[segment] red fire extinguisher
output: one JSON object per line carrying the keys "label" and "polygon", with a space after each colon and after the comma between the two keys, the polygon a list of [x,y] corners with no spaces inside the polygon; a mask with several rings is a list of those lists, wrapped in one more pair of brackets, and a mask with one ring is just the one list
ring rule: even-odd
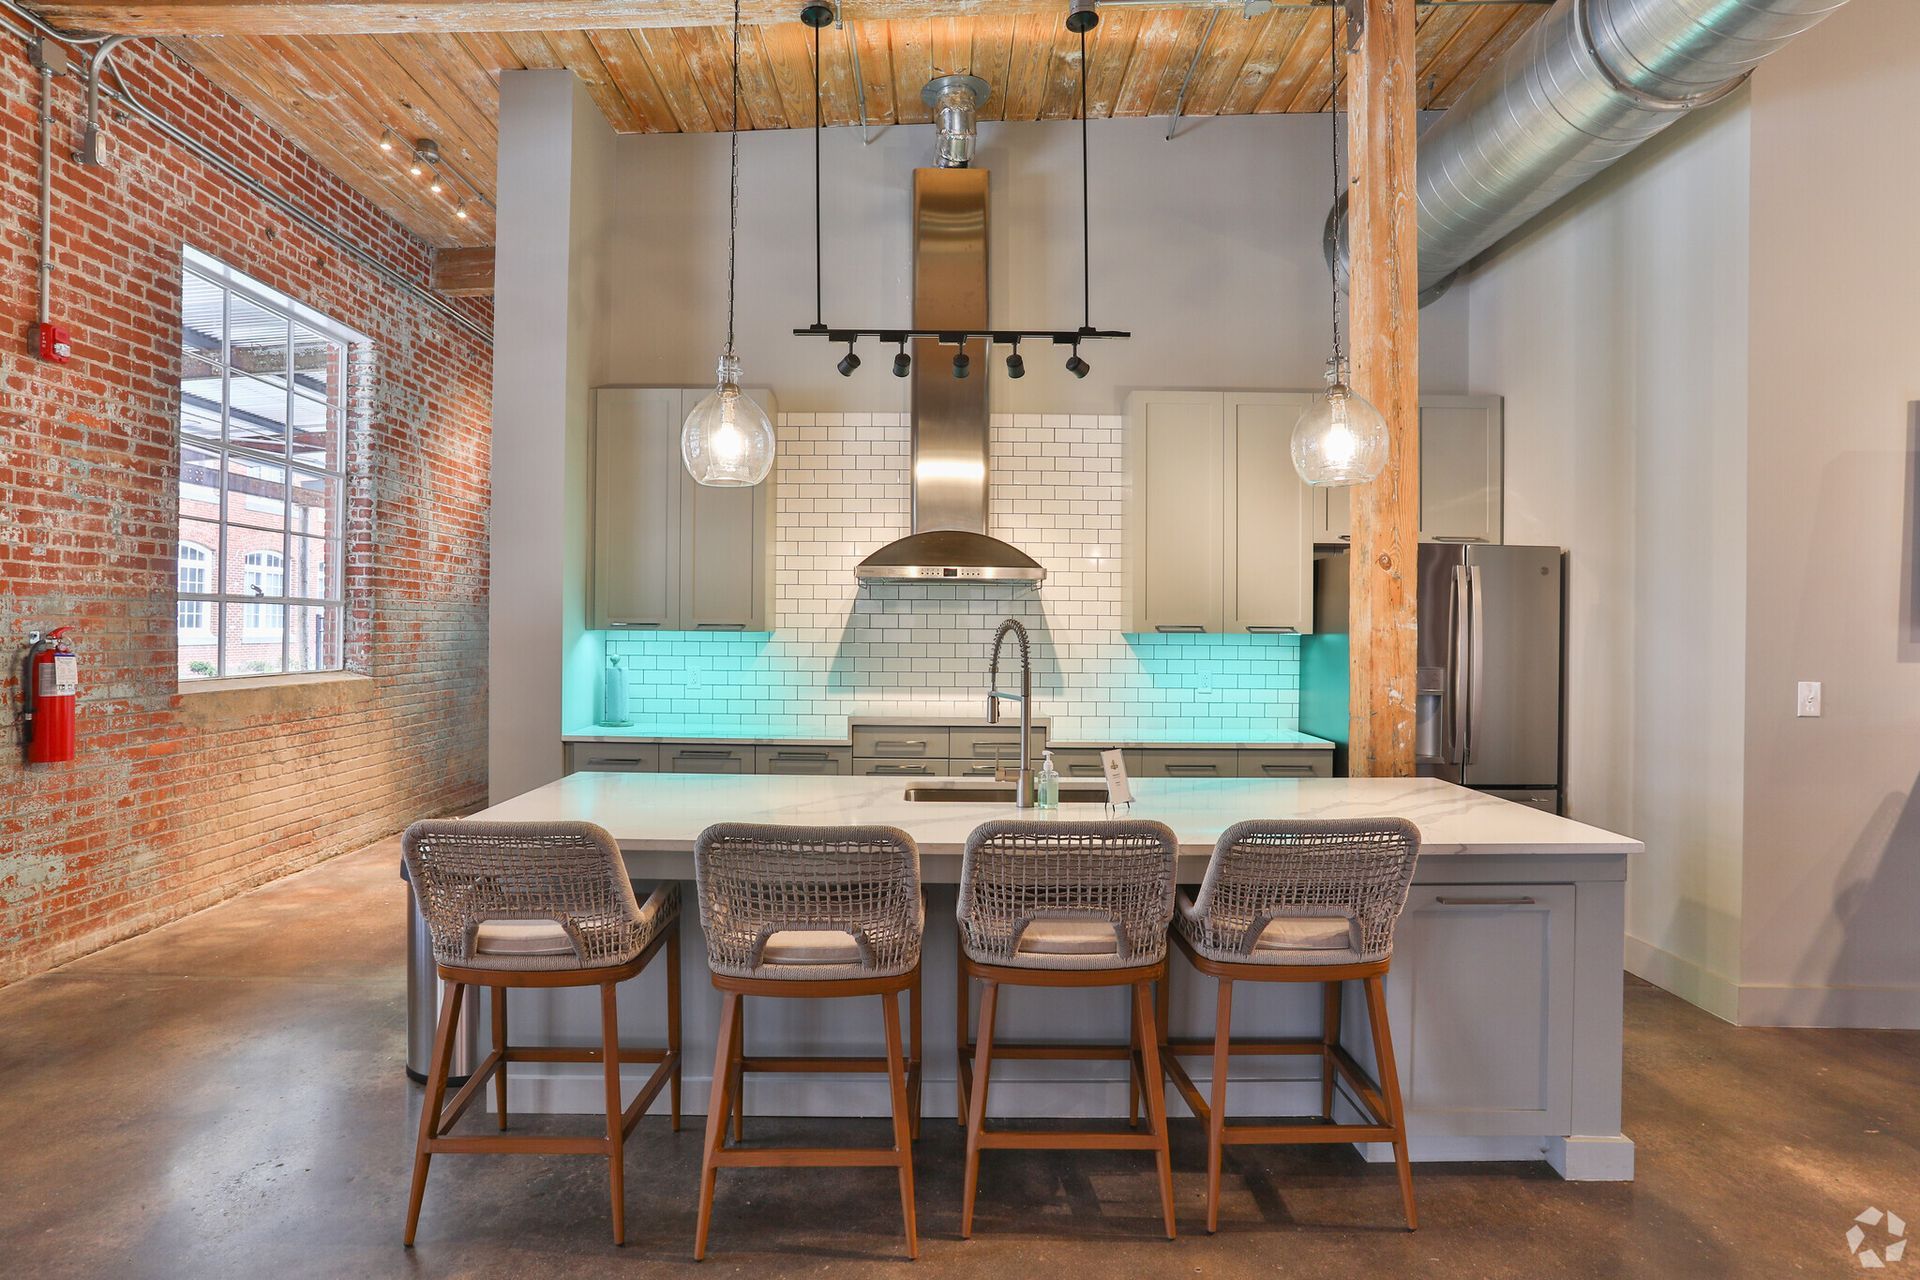
{"label": "red fire extinguisher", "polygon": [[78,688],[77,658],[65,636],[69,628],[60,626],[30,645],[25,672],[25,719],[29,765],[72,761],[75,754],[75,706]]}

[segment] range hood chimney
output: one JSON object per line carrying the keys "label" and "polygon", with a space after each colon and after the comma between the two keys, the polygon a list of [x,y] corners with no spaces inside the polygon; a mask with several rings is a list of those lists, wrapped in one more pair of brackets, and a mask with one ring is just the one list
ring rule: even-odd
{"label": "range hood chimney", "polygon": [[[989,425],[985,340],[973,339],[956,348],[931,337],[912,341],[912,534],[875,551],[855,568],[860,583],[1040,583],[1046,569],[1025,553],[987,533]],[[940,76],[926,86],[922,96],[937,117],[939,167],[913,171],[913,328],[954,332],[986,329],[988,321],[987,233],[989,184],[987,171],[970,167],[975,141],[975,112],[989,90],[985,82],[969,75]],[[957,355],[966,355],[968,376],[955,377]]]}

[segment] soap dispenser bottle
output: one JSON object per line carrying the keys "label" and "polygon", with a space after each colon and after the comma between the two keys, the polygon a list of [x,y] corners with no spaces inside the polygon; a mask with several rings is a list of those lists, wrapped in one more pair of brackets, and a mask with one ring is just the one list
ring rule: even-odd
{"label": "soap dispenser bottle", "polygon": [[1036,779],[1036,807],[1040,809],[1058,809],[1060,790],[1060,777],[1051,760],[1051,751],[1043,752],[1042,765]]}

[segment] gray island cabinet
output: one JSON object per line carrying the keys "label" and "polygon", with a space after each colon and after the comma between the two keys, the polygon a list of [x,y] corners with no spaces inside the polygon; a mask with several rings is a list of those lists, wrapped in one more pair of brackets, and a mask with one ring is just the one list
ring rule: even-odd
{"label": "gray island cabinet", "polygon": [[[1198,883],[1218,834],[1241,818],[1405,816],[1422,830],[1422,849],[1386,987],[1417,1160],[1546,1160],[1569,1180],[1631,1179],[1634,1145],[1621,1131],[1624,887],[1629,862],[1644,851],[1638,841],[1432,779],[1139,777],[1133,815],[1165,821],[1180,839],[1182,883]],[[928,1115],[951,1115],[954,1102],[955,889],[965,837],[980,821],[1016,815],[1008,803],[918,803],[906,798],[912,778],[644,773],[581,771],[480,813],[483,820],[593,820],[612,831],[638,881],[691,880],[693,839],[710,822],[879,823],[906,829],[920,845],[928,913],[923,985]],[[1115,1064],[1089,1063],[1071,1079],[1012,1061],[994,1083],[999,1114],[1070,1117],[1120,1115],[1127,1087]],[[747,1030],[756,1051],[850,1049],[871,1034],[871,1011],[850,1002],[808,1002],[808,1008],[771,1009]],[[752,1077],[747,1104],[754,1114],[886,1114],[884,1086],[867,1077]],[[704,1109],[718,1004],[709,987],[692,883],[685,884],[683,929],[688,1108]],[[1101,1038],[1109,1021],[1072,994],[1022,991],[1002,1003],[1001,1026],[1007,1038]],[[1317,1063],[1281,1057],[1249,1073],[1235,1109],[1251,1114],[1304,1115],[1318,1110]],[[523,1111],[592,1112],[603,1103],[597,1073],[531,1063],[512,1075],[510,1105]],[[1250,1035],[1317,1036],[1320,1000],[1312,987],[1248,991],[1234,1021]],[[512,993],[515,1025],[584,1041],[597,1033],[592,998],[529,991]],[[1175,957],[1171,963],[1172,1034],[1197,1037],[1207,1029],[1214,989]],[[622,989],[621,1028],[634,1043],[658,1041],[665,1025],[656,982]],[[1346,1000],[1342,1040],[1365,1063],[1372,1052],[1357,998]],[[1098,819],[1102,804],[1064,804],[1054,820]],[[1206,1060],[1189,1063],[1205,1089]],[[1363,1146],[1369,1160],[1389,1154]]]}

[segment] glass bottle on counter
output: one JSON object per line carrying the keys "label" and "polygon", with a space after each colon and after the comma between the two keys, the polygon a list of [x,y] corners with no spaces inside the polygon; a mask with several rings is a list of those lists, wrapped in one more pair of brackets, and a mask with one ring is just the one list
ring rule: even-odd
{"label": "glass bottle on counter", "polygon": [[1042,766],[1036,778],[1036,807],[1040,809],[1057,809],[1059,805],[1060,787],[1060,776],[1053,764],[1050,750],[1043,753]]}

